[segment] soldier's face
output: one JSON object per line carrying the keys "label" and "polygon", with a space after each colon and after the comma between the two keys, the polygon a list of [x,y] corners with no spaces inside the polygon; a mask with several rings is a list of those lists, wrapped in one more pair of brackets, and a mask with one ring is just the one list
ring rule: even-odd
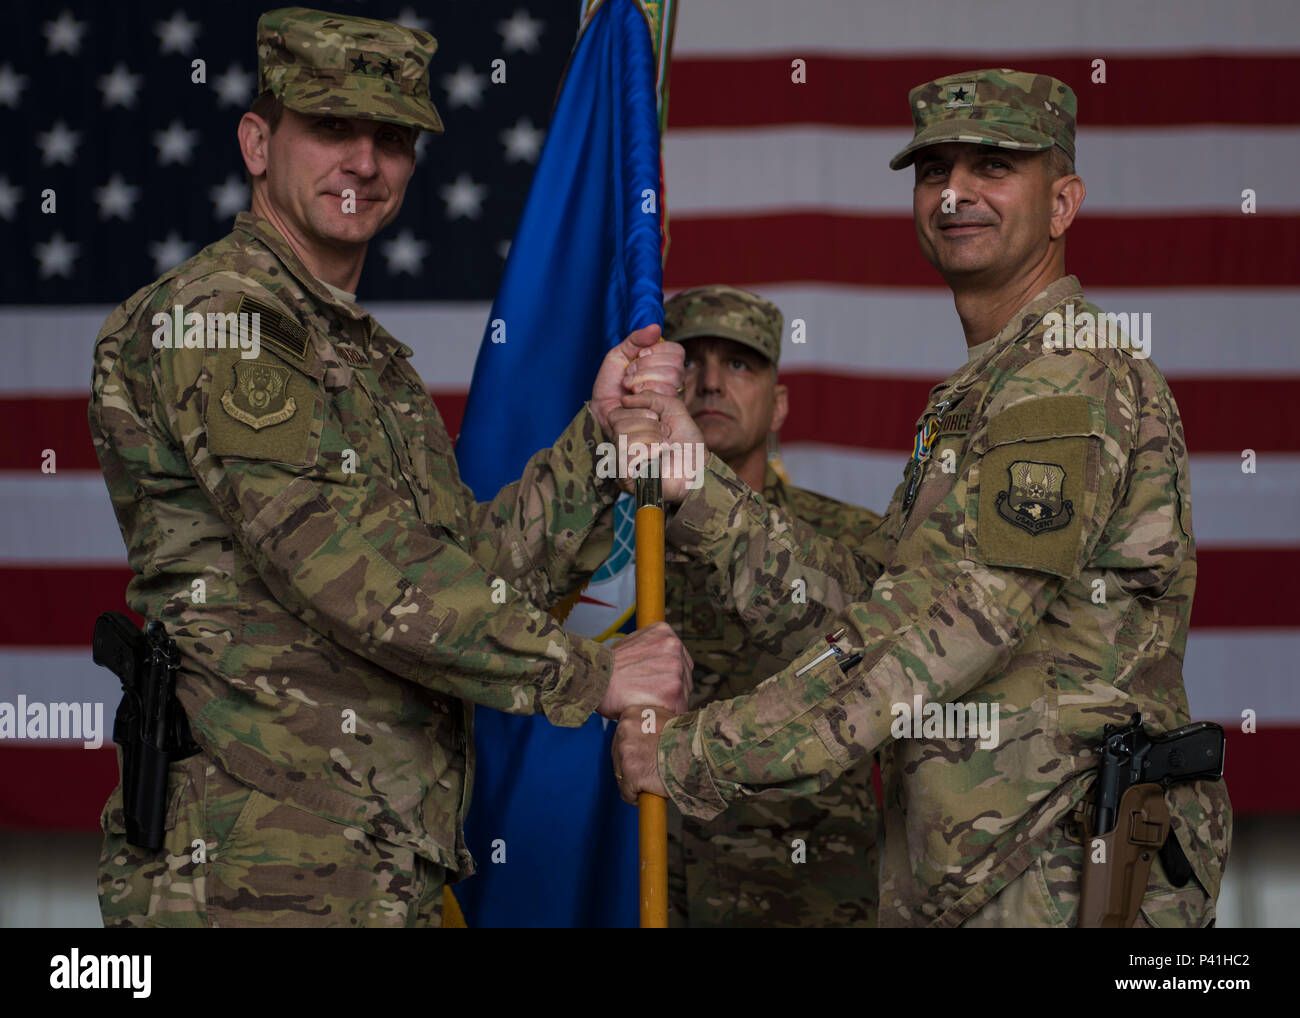
{"label": "soldier's face", "polygon": [[311,241],[327,245],[363,244],[397,216],[414,169],[414,130],[403,126],[355,118],[307,116],[286,108],[277,129],[267,141],[267,200]]}
{"label": "soldier's face", "polygon": [[917,153],[915,162],[914,221],[922,252],[947,281],[996,284],[1017,277],[1045,258],[1052,238],[1053,184],[1046,169],[1044,153],[1022,152],[966,143],[946,143],[926,147]]}
{"label": "soldier's face", "polygon": [[718,337],[701,337],[685,340],[684,385],[683,399],[688,410],[701,430],[706,447],[727,462],[743,457],[767,441],[768,434],[779,430],[786,416],[787,398],[785,386],[776,385],[776,373],[766,358],[734,340]]}

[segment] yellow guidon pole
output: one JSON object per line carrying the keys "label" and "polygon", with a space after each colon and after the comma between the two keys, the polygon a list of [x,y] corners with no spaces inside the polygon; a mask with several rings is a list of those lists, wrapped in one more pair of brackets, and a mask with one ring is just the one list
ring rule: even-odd
{"label": "yellow guidon pole", "polygon": [[[660,477],[637,477],[636,484],[635,546],[637,629],[665,620],[664,571],[665,567],[664,516]],[[667,928],[667,862],[666,799],[650,793],[642,792],[638,794],[640,878],[640,928]],[[630,722],[641,723],[640,711]],[[656,718],[655,732],[660,728]]]}

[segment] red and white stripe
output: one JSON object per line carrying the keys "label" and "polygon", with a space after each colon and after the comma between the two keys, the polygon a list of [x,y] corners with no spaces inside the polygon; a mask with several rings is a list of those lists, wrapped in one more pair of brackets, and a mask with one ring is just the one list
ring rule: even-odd
{"label": "red and white stripe", "polygon": [[[910,136],[906,92],[924,79],[994,65],[1051,73],[1074,87],[1080,103],[1077,164],[1089,194],[1068,241],[1068,266],[1106,310],[1152,313],[1152,356],[1169,380],[1183,416],[1190,450],[1199,576],[1185,671],[1193,716],[1222,721],[1229,730],[1229,788],[1238,811],[1300,810],[1300,791],[1282,757],[1300,750],[1300,590],[1300,194],[1293,185],[1300,158],[1300,115],[1292,84],[1300,78],[1300,28],[1289,0],[1255,0],[1230,6],[1200,0],[1164,7],[1113,0],[1047,9],[1037,0],[863,4],[858,0],[719,0],[680,7],[664,157],[671,238],[666,290],[722,281],[759,290],[806,324],[806,342],[783,349],[782,378],[791,388],[792,413],[782,441],[795,483],[881,509],[897,483],[927,390],[966,359],[950,293],[919,253],[910,217],[911,170],[893,173],[886,163]],[[117,698],[114,678],[90,662],[88,637],[98,612],[119,607],[130,571],[85,426],[91,343],[109,307],[11,308],[0,310],[5,366],[0,375],[0,583],[9,607],[0,616],[0,702],[105,700],[108,724]],[[90,827],[116,777],[112,750],[1,742],[0,825]],[[488,306],[371,305],[387,329],[408,343],[453,435],[457,430]],[[806,85],[789,80],[794,59],[806,60]],[[1106,60],[1106,84],[1090,82],[1094,59]],[[1242,190],[1254,190],[1259,211],[1242,214]],[[39,470],[45,449],[55,449],[57,473]],[[1255,711],[1257,734],[1240,733],[1245,710]],[[1241,473],[1245,449],[1257,453],[1256,474]]]}
{"label": "red and white stripe", "polygon": [[[928,388],[966,360],[950,292],[920,254],[911,221],[911,170],[890,172],[887,160],[911,138],[906,91],[941,74],[993,66],[1046,72],[1072,85],[1080,104],[1076,162],[1089,194],[1068,239],[1068,266],[1103,309],[1152,313],[1152,356],[1170,381],[1189,440],[1199,573],[1185,672],[1193,716],[1226,724],[1232,801],[1241,812],[1300,808],[1281,753],[1300,748],[1300,699],[1295,662],[1300,651],[1300,419],[1300,195],[1292,184],[1300,153],[1300,112],[1284,86],[1300,72],[1300,26],[1287,2],[1250,2],[1228,10],[1208,0],[1164,6],[1113,0],[1081,6],[1013,0],[963,5],[934,0],[887,5],[828,0],[805,4],[759,0],[743,5],[687,5],[680,13],[665,158],[671,242],[666,289],[723,281],[759,290],[806,324],[806,343],[783,347],[782,378],[791,388],[792,415],[782,437],[794,481],[859,504],[881,507],[897,483]],[[806,84],[791,83],[793,60],[806,60]],[[1245,449],[1256,451],[1257,473],[1241,473]],[[1255,711],[1257,734],[1241,733],[1245,710]],[[1091,81],[1095,59],[1105,60],[1106,84]],[[1256,214],[1242,214],[1245,189],[1255,191]]]}

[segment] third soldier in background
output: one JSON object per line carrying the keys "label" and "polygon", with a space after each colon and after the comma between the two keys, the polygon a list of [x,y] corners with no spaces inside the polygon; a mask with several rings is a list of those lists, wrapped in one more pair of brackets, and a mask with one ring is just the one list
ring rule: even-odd
{"label": "third soldier in background", "polygon": [[[805,798],[736,804],[711,821],[695,820],[670,809],[670,907],[674,926],[875,926],[878,894],[878,812],[871,780],[871,756],[821,791]],[[665,304],[665,339],[681,342],[686,349],[684,402],[702,431],[706,446],[767,500],[827,536],[856,547],[868,541],[880,520],[879,514],[789,485],[769,460],[769,446],[789,412],[787,390],[776,382],[783,321],[781,311],[767,299],[729,286],[714,285],[682,291]],[[705,567],[671,551],[666,578],[666,619],[680,635],[695,663],[692,708],[749,692],[763,679],[789,663],[760,651],[746,636],[742,625],[709,595]]]}

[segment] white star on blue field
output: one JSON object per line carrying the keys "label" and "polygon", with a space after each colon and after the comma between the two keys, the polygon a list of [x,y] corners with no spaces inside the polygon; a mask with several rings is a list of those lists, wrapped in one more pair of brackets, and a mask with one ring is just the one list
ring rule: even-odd
{"label": "white star on blue field", "polygon": [[[249,194],[235,133],[240,118],[258,93],[255,23],[270,4],[243,0],[212,4],[155,0],[113,5],[90,0],[16,0],[6,7],[9,44],[0,56],[0,126],[13,147],[0,175],[0,300],[12,303],[116,303],[230,230],[235,214],[248,208]],[[376,237],[358,291],[362,300],[488,301],[494,294],[546,134],[556,89],[572,45],[578,18],[571,0],[481,0],[432,6],[338,1],[328,9],[387,19],[434,34],[439,43],[430,68],[431,97],[445,124],[445,133],[419,135],[416,170],[398,218]]]}

